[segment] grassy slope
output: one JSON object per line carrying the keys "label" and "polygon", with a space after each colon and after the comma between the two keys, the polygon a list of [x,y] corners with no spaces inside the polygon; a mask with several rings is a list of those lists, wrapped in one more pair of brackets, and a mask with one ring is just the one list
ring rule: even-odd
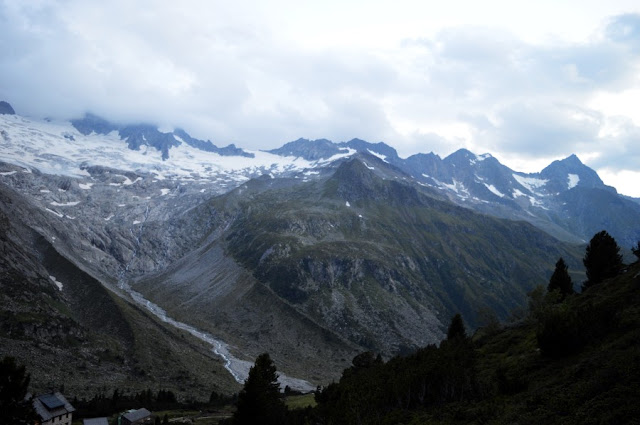
{"label": "grassy slope", "polygon": [[[428,317],[429,311],[438,311],[440,320],[446,322],[453,312],[461,311],[468,322],[475,323],[477,312],[483,308],[493,308],[502,317],[524,300],[527,290],[548,278],[558,257],[562,256],[573,265],[579,263],[578,249],[560,243],[528,224],[495,219],[428,197],[405,184],[381,179],[368,172],[364,165],[344,164],[331,179],[258,194],[236,205],[237,217],[226,237],[231,255],[279,295],[330,328],[347,327],[353,332],[342,334],[355,342],[374,349],[379,347],[372,329],[384,329],[398,341],[422,344],[435,341],[434,336],[440,336],[437,319]],[[334,317],[335,297],[345,298],[345,315]],[[377,315],[396,314],[401,310],[406,314],[394,326],[392,317],[382,317],[375,323],[371,322]]]}
{"label": "grassy slope", "polygon": [[[478,360],[478,377],[487,395],[474,403],[455,403],[416,415],[416,423],[493,423],[497,424],[518,423],[522,424],[545,423],[583,424],[596,423],[631,423],[640,416],[640,406],[637,402],[640,395],[640,262],[635,262],[626,273],[567,301],[567,309],[584,313],[579,319],[579,327],[590,335],[585,346],[575,353],[555,358],[543,355],[538,348],[536,337],[537,324],[533,322],[504,330],[476,341]],[[606,329],[600,329],[598,312],[614,312],[614,320]]]}

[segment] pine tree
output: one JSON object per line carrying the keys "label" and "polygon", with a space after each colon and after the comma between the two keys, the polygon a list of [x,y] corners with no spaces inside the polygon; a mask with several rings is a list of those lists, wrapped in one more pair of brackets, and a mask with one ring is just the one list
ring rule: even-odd
{"label": "pine tree", "polygon": [[264,424],[266,425],[283,423],[284,417],[286,413],[286,408],[280,394],[280,387],[277,381],[278,376],[276,372],[276,368],[267,352],[259,356],[256,360],[254,366],[250,369],[248,377],[243,388],[238,396],[237,409],[233,418],[234,425]]}
{"label": "pine tree", "polygon": [[612,237],[604,230],[594,235],[586,249],[586,253],[583,262],[586,269],[587,280],[583,285],[583,291],[592,286],[597,284],[608,278],[616,276],[622,268],[622,256],[619,252],[620,248],[613,237]]}
{"label": "pine tree", "polygon": [[640,260],[640,241],[638,241],[636,245],[637,246],[632,247],[631,249],[634,255]]}
{"label": "pine tree", "polygon": [[453,317],[447,333],[447,340],[451,341],[452,340],[465,339],[467,335],[466,334],[466,330],[461,315],[458,313]]}
{"label": "pine tree", "polygon": [[0,408],[1,422],[9,424],[26,424],[35,423],[36,415],[32,405],[30,401],[25,401],[25,397],[27,393],[30,380],[30,375],[26,373],[25,367],[17,365],[14,357],[4,357],[0,362]]}
{"label": "pine tree", "polygon": [[565,263],[562,257],[556,262],[555,269],[550,279],[548,286],[548,291],[559,290],[559,291],[563,298],[566,296],[574,293],[572,280],[568,273],[568,267]]}

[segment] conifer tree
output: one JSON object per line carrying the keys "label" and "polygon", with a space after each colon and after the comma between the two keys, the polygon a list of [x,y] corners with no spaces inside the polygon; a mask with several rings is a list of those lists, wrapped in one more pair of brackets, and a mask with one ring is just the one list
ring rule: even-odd
{"label": "conifer tree", "polygon": [[573,284],[571,278],[568,273],[568,267],[564,261],[562,257],[556,262],[555,269],[550,279],[548,286],[548,291],[559,290],[559,291],[563,298],[568,295],[573,294]]}
{"label": "conifer tree", "polygon": [[25,401],[25,397],[27,393],[30,380],[30,375],[26,373],[25,367],[18,365],[13,357],[4,357],[0,362],[0,422],[10,424],[33,424],[37,417],[30,401]]}
{"label": "conifer tree", "polygon": [[612,237],[604,230],[594,235],[586,249],[586,253],[583,262],[586,269],[587,281],[585,281],[582,288],[585,290],[592,286],[597,284],[608,278],[616,276],[622,268],[622,256],[619,252],[620,248],[613,237]]}
{"label": "conifer tree", "polygon": [[447,340],[452,341],[452,340],[465,339],[467,335],[466,334],[466,330],[461,315],[458,313],[453,317],[447,333]]}
{"label": "conifer tree", "polygon": [[637,246],[632,247],[631,249],[634,255],[640,260],[640,241],[638,241],[636,245]]}
{"label": "conifer tree", "polygon": [[276,372],[276,368],[271,359],[268,353],[262,353],[256,360],[254,366],[250,369],[248,377],[245,382],[244,387],[238,395],[237,410],[234,415],[233,420],[233,424],[237,425],[262,424],[266,425],[283,423],[286,412],[286,407],[281,397],[279,384],[277,381],[278,376]]}

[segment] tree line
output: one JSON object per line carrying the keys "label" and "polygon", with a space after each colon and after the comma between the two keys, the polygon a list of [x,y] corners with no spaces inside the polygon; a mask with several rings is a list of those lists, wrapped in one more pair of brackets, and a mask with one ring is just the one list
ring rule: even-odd
{"label": "tree line", "polygon": [[[446,339],[439,344],[426,346],[407,356],[396,356],[386,362],[372,352],[362,353],[353,359],[352,366],[344,370],[339,381],[318,389],[315,395],[317,407],[295,411],[287,411],[278,385],[276,369],[267,352],[258,357],[239,396],[235,416],[226,423],[235,425],[256,424],[390,424],[411,422],[414,413],[444,406],[450,403],[465,404],[502,394],[514,394],[527,387],[525,380],[500,367],[492,372],[491,385],[479,378],[477,358],[478,354],[473,341],[467,334],[461,315],[457,313],[451,320]],[[576,310],[565,301],[577,295],[566,264],[560,257],[547,286],[547,294],[531,306],[530,319],[536,326],[536,339],[541,355],[552,359],[574,353],[590,341],[609,331],[616,321],[616,310],[607,305],[593,306],[590,302]],[[619,246],[605,230],[594,235],[587,247],[583,261],[588,279],[582,284],[582,292],[586,292],[610,278],[617,276],[624,268]],[[492,413],[472,410],[470,420],[476,421]],[[640,260],[640,242],[631,250]]]}

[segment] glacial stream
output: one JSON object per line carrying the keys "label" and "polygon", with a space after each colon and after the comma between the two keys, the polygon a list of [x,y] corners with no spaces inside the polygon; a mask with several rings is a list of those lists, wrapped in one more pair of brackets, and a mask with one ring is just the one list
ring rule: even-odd
{"label": "glacial stream", "polygon": [[[189,325],[178,321],[168,316],[164,309],[148,300],[141,294],[131,288],[128,284],[121,282],[119,286],[130,295],[134,301],[148,310],[162,321],[187,332],[211,346],[213,352],[224,360],[224,367],[227,369],[237,382],[243,384],[248,376],[249,370],[254,363],[240,359],[231,354],[227,344],[217,339],[205,332],[203,332]],[[292,389],[306,392],[313,391],[315,388],[312,384],[305,380],[290,377],[280,372],[278,380],[282,388],[288,386]]]}

